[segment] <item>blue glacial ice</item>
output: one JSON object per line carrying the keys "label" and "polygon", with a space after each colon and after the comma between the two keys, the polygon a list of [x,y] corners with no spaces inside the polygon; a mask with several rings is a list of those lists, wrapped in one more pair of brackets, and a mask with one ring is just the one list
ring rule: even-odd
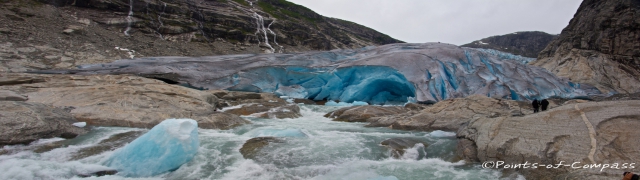
{"label": "blue glacial ice", "polygon": [[524,64],[529,64],[527,63],[537,60],[534,58],[524,57],[519,55],[515,55],[513,54],[500,51],[492,49],[485,49],[477,48],[476,50],[495,56],[500,60],[506,60],[515,61]]}
{"label": "blue glacial ice", "polygon": [[341,102],[337,102],[332,100],[325,102],[325,106],[359,106],[370,105],[366,102],[360,101],[355,101],[351,103]]}
{"label": "blue glacial ice", "polygon": [[442,43],[426,43],[424,44],[392,44],[368,48],[287,54],[255,54],[200,57],[159,57],[122,60],[107,64],[80,66],[78,70],[68,70],[62,73],[93,74],[137,74],[149,77],[162,74],[186,86],[202,89],[222,89],[258,92],[272,92],[282,96],[320,100],[333,100],[348,103],[359,101],[375,104],[385,104],[389,102],[423,101],[438,101],[446,99],[464,97],[474,94],[481,94],[491,97],[518,100],[539,99],[554,97],[572,98],[601,93],[591,86],[573,83],[558,77],[543,68],[527,65],[532,59],[492,50],[468,48]]}
{"label": "blue glacial ice", "polygon": [[136,139],[129,144],[117,150],[105,161],[105,165],[117,169],[120,175],[132,177],[148,177],[164,173],[178,168],[183,164],[189,162],[197,153],[199,145],[197,122],[191,119],[168,119],[153,127],[150,131]]}

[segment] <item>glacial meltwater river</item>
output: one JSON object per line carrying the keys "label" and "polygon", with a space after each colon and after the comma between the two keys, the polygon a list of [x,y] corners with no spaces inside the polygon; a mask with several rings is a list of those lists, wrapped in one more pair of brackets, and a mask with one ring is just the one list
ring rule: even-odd
{"label": "glacial meltwater river", "polygon": [[[499,171],[481,168],[479,164],[466,164],[462,161],[453,162],[456,144],[454,134],[450,132],[426,132],[393,130],[386,128],[370,128],[361,123],[336,122],[322,116],[327,113],[340,107],[308,105],[300,105],[303,117],[292,119],[266,119],[245,117],[253,123],[228,130],[217,130],[199,129],[200,148],[194,159],[174,171],[148,178],[132,178],[115,175],[89,178],[87,179],[227,179],[231,180],[252,179],[264,180],[271,179],[325,179],[329,180],[340,179],[352,180],[415,179],[441,179],[445,180],[458,179],[511,179],[515,176],[506,176]],[[138,131],[142,129],[134,128],[108,127],[95,127],[90,133],[71,140],[68,146],[41,153],[36,153],[30,150],[20,150],[56,141],[62,141],[58,138],[38,141],[28,146],[5,146],[2,150],[10,153],[0,156],[0,179],[86,179],[75,175],[107,169],[102,163],[112,154],[113,150],[76,160],[71,160],[80,149],[93,146],[112,135],[129,131]],[[248,139],[263,136],[281,136],[282,142],[269,144],[260,151],[254,160],[244,158],[239,150]],[[399,159],[390,156],[391,151],[379,143],[390,138],[408,138],[423,141],[429,145],[425,148],[417,145],[410,149]],[[518,174],[516,179],[524,179]]]}

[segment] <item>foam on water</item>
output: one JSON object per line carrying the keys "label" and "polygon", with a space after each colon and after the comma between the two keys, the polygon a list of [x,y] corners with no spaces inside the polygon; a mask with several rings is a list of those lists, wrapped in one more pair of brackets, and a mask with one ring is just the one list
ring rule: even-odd
{"label": "foam on water", "polygon": [[[463,161],[455,162],[451,161],[454,157],[455,139],[437,136],[440,132],[418,132],[394,130],[386,128],[366,128],[364,123],[356,123],[336,122],[324,117],[324,114],[341,107],[301,105],[302,117],[293,119],[265,119],[253,117],[246,118],[253,123],[227,130],[198,129],[200,145],[194,158],[173,171],[142,178],[163,179],[266,179],[344,179],[353,180],[386,179],[500,179],[503,175],[498,171],[481,169],[478,165],[466,165]],[[27,151],[16,154],[0,156],[0,179],[36,179],[40,177],[47,179],[69,179],[78,178],[76,174],[109,168],[100,164],[115,153],[111,151],[71,162],[66,158],[55,159],[50,156],[68,157],[74,154],[79,147],[88,147],[113,134],[140,129],[128,128],[99,128],[90,133],[88,137],[81,136],[82,140],[73,145],[40,154]],[[269,145],[260,150],[261,154],[254,159],[245,159],[239,151],[245,141],[258,136],[276,136],[281,138],[283,142]],[[417,145],[407,150],[401,159],[390,157],[389,149],[379,144],[389,138],[410,138],[426,142],[428,146]],[[117,175],[89,179],[128,179]]]}

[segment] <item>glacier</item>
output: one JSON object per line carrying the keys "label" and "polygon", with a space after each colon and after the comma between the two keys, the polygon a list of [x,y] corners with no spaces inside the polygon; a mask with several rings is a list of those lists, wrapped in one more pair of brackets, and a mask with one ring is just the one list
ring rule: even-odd
{"label": "glacier", "polygon": [[183,164],[189,162],[196,154],[199,147],[198,130],[197,121],[190,119],[167,119],[155,126],[149,131],[122,148],[116,150],[104,163],[106,166],[114,168],[118,170],[118,174],[130,177],[148,177],[164,173],[178,168]]}
{"label": "glacier", "polygon": [[532,59],[492,50],[468,48],[442,43],[404,43],[360,48],[287,54],[251,54],[196,57],[155,57],[120,60],[105,64],[82,65],[73,70],[56,70],[40,71],[40,73],[107,74],[136,74],[141,76],[176,82],[185,86],[200,89],[221,89],[256,92],[272,92],[282,96],[320,100],[330,100],[348,103],[360,101],[372,104],[384,104],[392,102],[405,102],[409,101],[426,102],[440,101],[446,99],[464,97],[474,94],[482,94],[490,97],[520,100],[542,99],[551,97],[574,98],[601,93],[587,84],[577,84],[556,76],[543,68],[527,65]]}

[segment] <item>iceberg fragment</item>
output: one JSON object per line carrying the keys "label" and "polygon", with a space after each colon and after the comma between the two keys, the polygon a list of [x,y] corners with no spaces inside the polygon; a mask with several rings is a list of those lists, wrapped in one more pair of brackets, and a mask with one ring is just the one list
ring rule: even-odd
{"label": "iceberg fragment", "polygon": [[88,124],[85,122],[77,122],[75,123],[74,123],[71,125],[82,128],[86,126]]}
{"label": "iceberg fragment", "polygon": [[146,177],[156,175],[177,169],[183,164],[188,162],[194,157],[197,152],[199,147],[198,131],[197,121],[190,119],[167,119],[154,127],[148,132],[124,147],[117,150],[105,161],[105,165],[117,169],[120,175],[135,177]]}
{"label": "iceberg fragment", "polygon": [[430,132],[432,133],[427,134],[432,137],[455,137],[456,135],[457,134],[453,132],[449,132],[438,130],[434,131]]}

